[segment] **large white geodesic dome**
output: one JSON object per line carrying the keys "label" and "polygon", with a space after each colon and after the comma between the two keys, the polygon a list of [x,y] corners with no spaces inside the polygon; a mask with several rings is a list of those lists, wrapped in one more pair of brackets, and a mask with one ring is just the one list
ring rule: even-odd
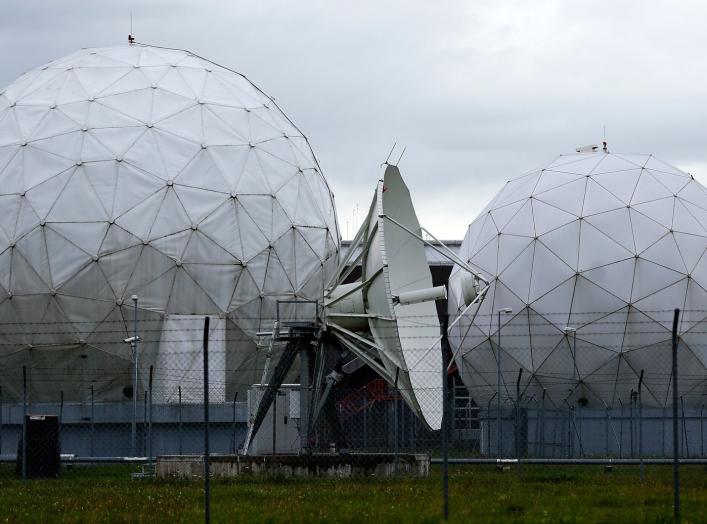
{"label": "large white geodesic dome", "polygon": [[[490,288],[479,309],[463,305],[460,268],[456,266],[450,279],[449,315],[458,320],[450,335],[461,377],[479,404],[490,401],[497,390],[500,321],[501,402],[516,398],[516,383],[521,369],[520,392],[525,399],[540,402],[543,396],[557,407],[576,404],[603,407],[629,403],[643,370],[643,404],[662,407],[671,404],[671,335],[674,307],[684,310],[679,326],[679,389],[685,404],[700,405],[707,390],[707,348],[704,342],[707,319],[707,189],[689,175],[648,155],[623,155],[599,151],[561,156],[545,167],[509,181],[469,227],[461,248],[461,255],[490,279]],[[497,312],[504,308],[512,308],[511,314]]]}
{"label": "large white geodesic dome", "polygon": [[[278,299],[321,299],[324,285],[337,262],[339,239],[333,196],[305,137],[270,98],[243,76],[185,51],[138,45],[85,49],[26,73],[0,93],[0,362],[4,370],[0,379],[7,396],[19,395],[19,368],[28,366],[33,399],[56,397],[58,390],[84,392],[93,384],[97,398],[121,398],[130,366],[130,348],[121,341],[132,333],[132,295],[138,295],[138,318],[153,323],[142,327],[144,366],[156,362],[175,370],[184,364],[159,353],[184,344],[189,330],[202,324],[188,320],[211,314],[225,344],[225,375],[218,386],[241,389],[259,380],[263,357],[255,348],[257,330],[271,329]],[[192,334],[191,348],[201,336]]]}

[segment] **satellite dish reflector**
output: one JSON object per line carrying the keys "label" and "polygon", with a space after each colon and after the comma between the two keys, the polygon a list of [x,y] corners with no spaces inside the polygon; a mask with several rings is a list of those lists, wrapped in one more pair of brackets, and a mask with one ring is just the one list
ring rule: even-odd
{"label": "satellite dish reflector", "polygon": [[[408,405],[431,430],[440,429],[442,420],[442,388],[443,366],[440,341],[440,325],[434,300],[446,298],[445,286],[433,287],[431,275],[425,254],[422,233],[408,190],[396,166],[388,165],[375,193],[368,215],[339,266],[336,276],[326,291],[323,317],[329,332],[346,348],[350,350],[397,388]],[[354,283],[342,284],[360,261],[362,277]]]}

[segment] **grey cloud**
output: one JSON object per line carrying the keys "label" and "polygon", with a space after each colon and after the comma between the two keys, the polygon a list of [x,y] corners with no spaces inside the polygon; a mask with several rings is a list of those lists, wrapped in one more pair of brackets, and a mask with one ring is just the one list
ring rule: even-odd
{"label": "grey cloud", "polygon": [[[620,151],[649,152],[682,167],[707,166],[704,126],[707,115],[707,57],[703,54],[707,38],[702,26],[707,7],[697,2],[632,1],[628,2],[431,2],[398,0],[389,2],[318,1],[238,3],[222,1],[202,2],[146,2],[133,5],[135,33],[141,41],[189,50],[244,73],[277,101],[309,138],[336,195],[342,228],[351,217],[354,204],[367,208],[379,168],[394,140],[409,147],[401,166],[423,221],[443,237],[462,237],[467,224],[506,181],[580,145],[601,140],[602,125],[606,125],[610,148]],[[0,85],[9,83],[22,72],[81,47],[122,44],[127,36],[130,5],[120,2],[25,2],[6,1],[0,25],[0,43],[6,51],[0,61]],[[707,180],[707,173],[695,172],[697,179]]]}

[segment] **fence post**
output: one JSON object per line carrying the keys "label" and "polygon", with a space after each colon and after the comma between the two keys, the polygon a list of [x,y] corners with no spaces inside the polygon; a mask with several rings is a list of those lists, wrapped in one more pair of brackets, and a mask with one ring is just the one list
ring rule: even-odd
{"label": "fence post", "polygon": [[609,455],[609,415],[610,407],[607,405],[605,409],[605,455],[608,459]]}
{"label": "fence post", "polygon": [[148,392],[147,390],[144,391],[143,408],[143,423],[141,432],[142,436],[142,455],[145,456],[147,455],[147,408]]}
{"label": "fence post", "polygon": [[661,443],[662,457],[664,458],[666,457],[665,434],[665,422],[666,416],[665,409],[661,409],[661,425],[662,439]]}
{"label": "fence post", "polygon": [[516,385],[516,393],[515,426],[515,453],[518,466],[518,476],[521,472],[520,455],[520,436],[521,432],[520,425],[521,424],[520,417],[520,384],[523,372],[523,368],[521,367],[518,374]]}
{"label": "fence post", "polygon": [[[577,442],[578,440],[580,458],[584,458],[583,441],[583,429],[582,425],[583,421],[583,414],[582,405],[578,404],[577,410],[575,418],[575,423],[574,425],[577,436]],[[578,423],[576,422],[578,418]]]}
{"label": "fence post", "polygon": [[58,423],[59,441],[61,444],[61,434],[63,418],[64,397],[64,393],[63,390],[60,390],[60,403],[58,419]]}
{"label": "fence post", "polygon": [[398,385],[399,373],[400,369],[399,366],[396,371],[394,386],[395,389],[394,394],[394,475],[397,476],[398,474],[398,457],[399,453],[398,430],[398,406],[399,402],[398,395]]}
{"label": "fence post", "polygon": [[573,458],[573,445],[572,424],[572,415],[573,415],[571,407],[568,403],[567,406],[568,406],[567,415],[567,458]]}
{"label": "fence post", "polygon": [[[536,407],[535,412],[535,417],[533,426],[534,430],[534,440],[535,448],[534,446],[533,456],[539,457],[540,441],[540,411]],[[528,430],[529,432],[531,418],[530,414],[531,412],[529,408],[530,402],[529,400],[528,405]],[[530,455],[530,442],[528,447],[528,451]]]}
{"label": "fence post", "polygon": [[234,395],[232,413],[232,454],[236,454],[237,451],[236,446],[236,404],[238,395],[238,391]]}
{"label": "fence post", "polygon": [[93,457],[94,455],[94,416],[95,412],[94,407],[94,386],[95,385],[91,384],[90,389],[90,400],[91,404],[90,419],[90,456]]}
{"label": "fence post", "polygon": [[277,405],[278,399],[279,389],[277,389],[274,394],[274,400],[272,406],[272,456],[276,455],[276,447],[277,425]]}
{"label": "fence post", "polygon": [[183,455],[182,427],[183,425],[182,412],[182,397],[181,384],[178,388],[178,437],[179,455]]}
{"label": "fence post", "polygon": [[690,457],[688,436],[686,423],[686,419],[684,407],[683,396],[680,396],[680,400],[682,421],[682,426],[684,445],[683,453],[686,458]]}
{"label": "fence post", "polygon": [[491,426],[490,428],[491,414],[490,410],[491,408],[491,404],[493,400],[497,395],[499,393],[495,392],[489,399],[487,403],[486,418],[485,417],[487,429],[487,453],[488,457],[492,457],[491,448]]}
{"label": "fence post", "polygon": [[406,447],[406,441],[407,435],[405,430],[406,426],[406,413],[404,407],[405,407],[401,400],[402,399],[398,399],[398,403],[399,417],[400,418],[399,425],[399,433],[400,431],[399,439],[401,443],[401,447],[404,448]]}
{"label": "fence post", "polygon": [[541,404],[541,432],[540,430],[541,438],[540,436],[541,448],[540,457],[543,458],[545,457],[545,404],[546,390],[547,389],[543,388]]}
{"label": "fence post", "polygon": [[204,493],[205,497],[204,502],[204,518],[206,524],[210,524],[210,462],[209,421],[209,362],[208,358],[209,330],[210,317],[206,316],[204,320],[203,349],[203,357],[204,417]]}
{"label": "fence post", "polygon": [[[704,458],[704,424],[703,417],[704,405],[702,404],[700,408],[700,440],[701,444],[700,451],[700,456]],[[0,426],[1,424],[1,414],[0,416]],[[0,391],[0,398],[1,396],[1,389]]]}
{"label": "fence post", "polygon": [[152,447],[153,445],[152,435],[153,417],[153,365],[150,365],[149,372],[149,402],[148,406],[149,410],[148,435],[148,464],[152,465],[153,451]]}
{"label": "fence post", "polygon": [[2,435],[3,415],[3,407],[2,390],[2,386],[0,386],[0,455],[2,455]]}
{"label": "fence post", "polygon": [[672,352],[673,412],[673,479],[674,501],[674,518],[675,522],[680,522],[680,488],[679,465],[678,404],[678,364],[677,359],[678,337],[677,333],[680,310],[676,308],[674,311],[674,316],[672,330]]}
{"label": "fence post", "polygon": [[138,300],[138,296],[133,294],[131,298],[134,304],[133,335],[131,345],[133,370],[132,377],[133,399],[133,411],[131,431],[131,448],[132,456],[136,456],[137,452],[137,417],[138,401],[137,397],[139,368],[138,363],[138,344],[139,340],[137,334]]}
{"label": "fence post", "polygon": [[500,459],[502,455],[502,398],[501,379],[502,381],[501,366],[501,313],[500,309],[497,313],[498,317],[498,337],[497,360],[497,390],[498,394],[497,405],[497,455]]}
{"label": "fence post", "polygon": [[629,425],[630,447],[630,458],[633,459],[634,457],[634,440],[635,442],[634,433],[634,407],[635,403],[636,393],[632,388],[630,392],[629,415]]}
{"label": "fence post", "polygon": [[621,398],[617,398],[620,405],[620,421],[619,444],[619,458],[623,458],[623,439],[624,417],[624,407]]}
{"label": "fence post", "polygon": [[417,425],[418,421],[416,416],[410,411],[410,444],[412,448],[412,452],[415,453],[417,452]]}
{"label": "fence post", "polygon": [[448,427],[450,420],[448,404],[448,371],[447,373],[448,361],[447,347],[448,341],[447,336],[449,315],[445,314],[444,319],[441,344],[442,358],[442,428],[443,466],[443,519],[447,522],[449,515],[448,492],[448,437],[449,439]]}
{"label": "fence post", "polygon": [[643,431],[642,408],[642,384],[645,370],[641,369],[638,386],[638,392],[637,396],[638,404],[638,437],[639,441],[638,445],[638,449],[640,465],[640,478],[643,482],[645,473],[644,469],[643,452]]}
{"label": "fence post", "polygon": [[26,480],[27,476],[26,466],[27,448],[27,443],[26,439],[27,435],[26,421],[27,415],[27,381],[26,366],[22,365],[23,383],[23,398],[22,433],[22,466],[21,471],[23,480]]}

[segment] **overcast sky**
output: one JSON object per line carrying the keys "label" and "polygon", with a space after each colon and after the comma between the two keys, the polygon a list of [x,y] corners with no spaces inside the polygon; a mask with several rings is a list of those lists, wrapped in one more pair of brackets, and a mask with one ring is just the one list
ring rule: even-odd
{"label": "overcast sky", "polygon": [[343,237],[352,236],[354,207],[359,204],[359,217],[366,212],[381,166],[394,142],[408,147],[400,166],[411,192],[422,224],[446,239],[462,238],[469,223],[506,181],[581,145],[600,142],[605,125],[610,149],[616,152],[651,153],[707,181],[707,4],[699,2],[619,1],[340,1],[240,2],[232,1],[57,1],[5,0],[0,21],[0,84],[6,85],[21,73],[80,48],[125,44],[132,7],[134,33],[141,42],[186,49],[241,72],[272,96],[309,139],[335,194]]}

